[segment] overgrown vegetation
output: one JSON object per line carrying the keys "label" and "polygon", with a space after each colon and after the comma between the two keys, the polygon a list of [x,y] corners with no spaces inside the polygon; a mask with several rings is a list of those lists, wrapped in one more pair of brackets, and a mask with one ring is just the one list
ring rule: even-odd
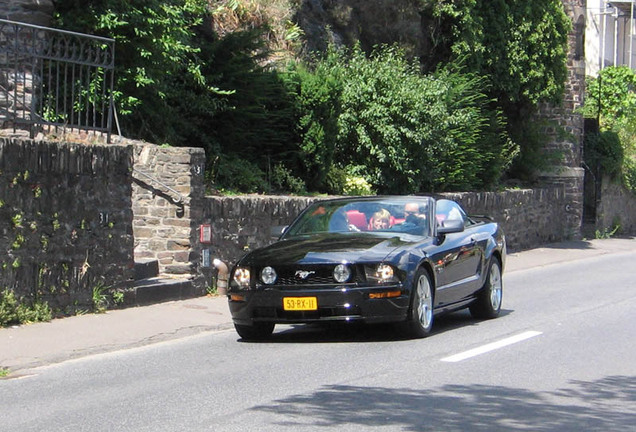
{"label": "overgrown vegetation", "polygon": [[412,3],[430,29],[429,54],[412,60],[399,45],[370,48],[365,52],[359,46],[331,47],[329,51],[287,61],[301,52],[304,31],[294,21],[294,11],[300,3],[288,0],[146,0],[142,2],[55,0],[57,22],[62,28],[112,37],[117,41],[116,98],[124,135],[159,143],[205,147],[208,160],[207,178],[216,189],[250,192],[406,193],[458,189],[468,190],[494,187],[506,172],[526,178],[545,158],[540,152],[546,136],[541,132],[527,133],[527,119],[535,114],[538,101],[558,102],[564,89],[566,37],[570,24],[560,0],[501,0],[421,1]]}
{"label": "overgrown vegetation", "polygon": [[333,48],[323,57],[317,59],[310,73],[303,65],[292,69],[288,78],[294,81],[299,107],[300,158],[302,165],[297,172],[306,173],[303,180],[328,188],[341,171],[345,176],[363,178],[377,193],[409,193],[455,189],[465,190],[493,186],[514,155],[514,146],[506,139],[500,114],[489,107],[486,95],[481,91],[483,79],[448,67],[428,75],[422,75],[417,64],[407,60],[403,52],[395,46],[379,47],[368,56],[357,46],[350,50]]}
{"label": "overgrown vegetation", "polygon": [[96,0],[88,2],[81,0],[56,0],[55,5],[56,24],[64,29],[114,38],[116,42],[115,100],[122,128],[126,135],[132,138],[142,138],[158,144],[182,145],[193,142],[205,143],[205,135],[198,133],[202,112],[211,117],[226,106],[224,98],[227,94],[216,87],[213,78],[205,74],[204,67],[214,57],[203,58],[202,47],[207,45],[210,35],[202,32],[205,20],[209,20],[207,0],[147,0],[135,2],[128,2],[117,0]]}
{"label": "overgrown vegetation", "polygon": [[552,161],[542,152],[548,139],[544,131],[535,127],[533,117],[537,112],[539,102],[560,103],[563,95],[567,71],[566,63],[567,37],[572,25],[564,10],[562,0],[490,0],[424,1],[425,9],[424,17],[428,17],[431,27],[430,32],[431,56],[423,62],[430,70],[452,61],[463,63],[469,71],[484,78],[486,82],[485,91],[505,117],[509,138],[520,146],[520,153],[507,175],[525,180],[531,180],[534,172],[544,169]]}
{"label": "overgrown vegetation", "polygon": [[52,312],[48,304],[37,299],[17,298],[12,290],[5,289],[0,294],[0,327],[17,324],[31,323],[35,322],[48,321],[52,320]]}
{"label": "overgrown vegetation", "polygon": [[636,73],[627,66],[605,67],[596,78],[588,77],[586,102],[583,110],[585,116],[596,120],[599,128],[597,132],[586,133],[585,152],[585,162],[598,179],[602,173],[621,180],[627,188],[636,194]]}

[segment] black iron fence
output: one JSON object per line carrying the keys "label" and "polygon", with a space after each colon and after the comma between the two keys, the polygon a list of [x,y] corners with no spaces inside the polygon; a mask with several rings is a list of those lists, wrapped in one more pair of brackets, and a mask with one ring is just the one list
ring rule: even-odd
{"label": "black iron fence", "polygon": [[109,143],[113,118],[114,40],[110,39],[15,22],[0,19],[0,122],[4,128],[30,129],[32,137],[36,130],[45,126],[58,128],[105,132]]}

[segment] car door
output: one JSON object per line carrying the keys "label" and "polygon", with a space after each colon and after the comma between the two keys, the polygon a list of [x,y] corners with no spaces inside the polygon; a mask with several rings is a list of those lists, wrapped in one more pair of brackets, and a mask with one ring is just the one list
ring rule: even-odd
{"label": "car door", "polygon": [[487,238],[483,237],[463,211],[456,203],[446,200],[439,200],[440,205],[436,214],[436,218],[439,225],[443,225],[446,220],[461,220],[465,227],[464,231],[445,235],[440,241],[438,253],[435,254],[434,261],[437,283],[436,303],[440,306],[450,305],[471,295],[478,288],[480,269],[484,244]]}

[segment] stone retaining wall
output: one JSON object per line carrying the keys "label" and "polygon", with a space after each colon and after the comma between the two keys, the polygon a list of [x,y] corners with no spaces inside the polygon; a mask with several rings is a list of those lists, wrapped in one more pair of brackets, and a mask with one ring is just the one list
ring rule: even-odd
{"label": "stone retaining wall", "polygon": [[93,291],[102,288],[126,288],[131,284],[133,273],[133,253],[131,185],[132,146],[81,145],[17,139],[0,138],[0,290],[11,287],[17,296],[46,301],[55,309],[66,312],[92,309]]}
{"label": "stone retaining wall", "polygon": [[636,196],[621,184],[606,177],[603,177],[601,187],[600,198],[596,212],[596,229],[602,234],[606,234],[612,232],[618,225],[619,227],[616,234],[625,235],[636,235]]}
{"label": "stone retaining wall", "polygon": [[[197,294],[212,285],[215,273],[211,259],[218,258],[231,264],[249,250],[272,243],[271,228],[288,224],[310,203],[323,197],[236,196],[232,197],[204,196],[204,151],[196,148],[175,148],[135,142],[122,145],[100,145],[70,144],[3,138],[0,146],[0,288],[11,287],[19,294],[43,299],[58,309],[91,305],[93,290],[100,287],[127,288],[133,284],[133,259],[157,259],[161,275],[191,279]],[[510,250],[514,251],[571,238],[571,196],[566,185],[558,185],[550,188],[496,192],[443,194],[442,196],[460,202],[469,213],[490,215],[502,225],[506,233]],[[210,242],[200,234],[209,226]]]}
{"label": "stone retaining wall", "polygon": [[[559,186],[542,189],[529,189],[498,192],[468,193],[447,193],[439,196],[457,201],[470,213],[491,216],[504,227],[510,251],[521,250],[569,238],[568,207],[569,203],[565,188]],[[205,206],[203,212],[204,223],[211,223],[213,240],[209,248],[212,256],[230,263],[234,262],[249,250],[267,245],[275,240],[271,235],[271,227],[288,225],[302,209],[312,202],[322,198],[255,196],[220,197],[207,196],[205,200]]]}

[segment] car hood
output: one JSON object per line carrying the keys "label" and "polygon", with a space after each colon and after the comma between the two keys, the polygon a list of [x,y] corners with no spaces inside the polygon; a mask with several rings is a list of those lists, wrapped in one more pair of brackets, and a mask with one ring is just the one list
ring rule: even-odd
{"label": "car hood", "polygon": [[414,244],[423,242],[427,238],[408,234],[370,233],[358,233],[336,234],[332,233],[297,237],[291,239],[279,241],[267,247],[253,251],[240,260],[239,265],[270,265],[293,264],[311,264],[349,262],[380,262],[388,259],[390,255],[394,255],[401,250]]}

